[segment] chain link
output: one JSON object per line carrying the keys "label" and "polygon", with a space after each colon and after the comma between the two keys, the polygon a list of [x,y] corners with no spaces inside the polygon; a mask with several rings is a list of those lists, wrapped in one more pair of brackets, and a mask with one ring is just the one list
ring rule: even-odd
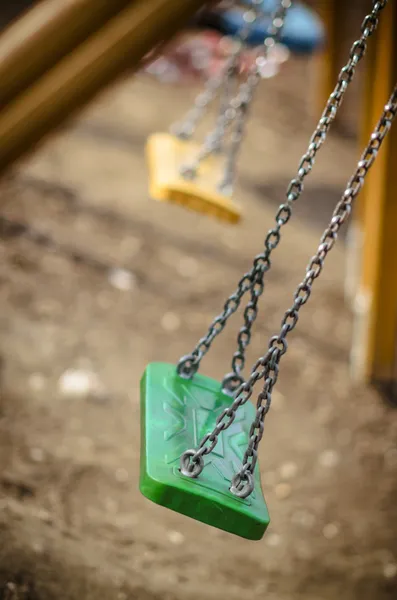
{"label": "chain link", "polygon": [[[315,130],[310,139],[308,149],[301,159],[296,176],[289,184],[286,194],[286,202],[280,205],[275,217],[275,226],[268,231],[264,243],[264,250],[254,258],[252,267],[239,281],[236,289],[225,302],[222,313],[215,318],[210,325],[206,335],[200,339],[198,343],[191,353],[181,358],[177,366],[177,372],[183,377],[192,378],[199,368],[202,359],[208,351],[213,341],[224,328],[230,316],[236,312],[245,293],[251,290],[251,303],[252,301],[252,291],[259,282],[263,282],[264,274],[271,269],[271,253],[279,244],[281,237],[281,228],[288,223],[292,215],[293,205],[300,197],[303,191],[305,179],[313,167],[317,153],[323,144],[347,89],[354,76],[356,68],[365,53],[368,39],[376,29],[380,11],[387,5],[387,0],[373,1],[372,11],[364,19],[361,26],[361,36],[352,45],[347,63],[340,71],[336,85],[328,100],[325,108]],[[253,312],[248,311],[250,318],[246,319],[238,337],[238,352],[239,356],[234,364],[242,367],[236,371],[232,364],[233,372],[225,377],[224,382],[226,389],[234,389],[242,379],[241,371],[244,365],[244,352],[247,345],[243,340],[249,339],[252,325],[257,315],[257,298]],[[263,293],[263,287],[258,286],[258,297]]]}
{"label": "chain link", "polygon": [[261,78],[261,72],[264,66],[269,59],[270,54],[274,49],[280,40],[285,22],[286,14],[292,3],[291,0],[281,0],[279,8],[275,12],[261,51],[258,55],[254,64],[250,69],[246,83],[242,85],[241,94],[241,99],[236,107],[237,116],[232,135],[230,149],[227,156],[224,180],[220,183],[220,190],[224,193],[231,195],[235,176],[237,158],[247,121],[248,112],[252,102],[254,93]]}
{"label": "chain link", "polygon": [[255,384],[260,380],[264,380],[263,390],[258,394],[256,415],[250,429],[248,447],[245,453],[241,470],[232,479],[231,492],[236,496],[246,498],[253,490],[253,474],[257,461],[259,444],[263,436],[265,418],[270,408],[272,392],[278,377],[281,357],[286,353],[288,348],[287,337],[297,324],[300,310],[309,300],[314,282],[321,274],[326,257],[335,244],[340,229],[350,216],[353,202],[363,187],[367,173],[374,162],[384,139],[390,129],[397,112],[397,85],[396,85],[366,148],[362,154],[355,172],[349,181],[341,199],[336,206],[328,226],[323,233],[317,251],[307,265],[305,277],[296,289],[292,306],[285,312],[278,335],[271,337],[266,354],[257,360],[247,381],[240,386],[236,393],[234,402],[218,416],[214,430],[203,438],[195,455],[190,449],[189,458],[196,467],[200,462],[201,470],[204,466],[203,456],[211,452],[217,444],[219,433],[228,428],[234,420],[239,407],[246,403],[252,395]]}
{"label": "chain link", "polygon": [[[220,73],[208,79],[203,90],[196,98],[193,106],[182,121],[171,126],[171,133],[184,140],[189,140],[194,134],[198,124],[204,116],[207,109],[210,104],[215,98],[219,89],[223,86],[223,92],[220,105],[220,114],[226,111],[230,101],[230,83],[236,76],[238,72],[238,65],[239,59],[244,49],[244,44],[250,33],[253,25],[261,13],[263,12],[261,8],[262,0],[253,0],[252,7],[244,12],[243,16],[244,24],[242,28],[235,36],[233,48],[231,53]],[[220,124],[218,121],[210,141],[214,144],[216,150],[218,150],[214,141],[222,138],[222,130],[219,128]]]}

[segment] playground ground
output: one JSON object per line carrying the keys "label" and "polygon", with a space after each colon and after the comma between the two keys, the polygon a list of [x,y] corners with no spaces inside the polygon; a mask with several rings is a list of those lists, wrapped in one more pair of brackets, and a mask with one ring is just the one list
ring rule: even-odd
{"label": "playground ground", "polygon": [[[174,361],[191,349],[261,247],[263,238],[313,129],[303,94],[309,65],[291,60],[280,77],[260,91],[242,154],[238,194],[244,205],[245,219],[239,227],[230,227],[148,199],[143,146],[148,133],[165,127],[187,107],[196,90],[163,86],[147,78],[127,79],[99,99],[92,107],[3,181],[0,190],[1,216],[21,220],[57,240],[63,251],[54,253],[20,236],[1,237],[0,338],[1,372],[0,429],[0,598],[11,600],[195,600],[245,597],[272,600],[390,600],[397,596],[397,414],[383,403],[376,392],[353,384],[349,379],[350,311],[344,300],[344,239],[336,245],[294,332],[282,367],[260,454],[263,487],[273,522],[261,543],[244,541],[153,505],[139,494],[139,379],[146,364],[152,360]],[[249,356],[249,365],[264,351],[269,336],[275,332],[329,216],[357,159],[354,141],[334,134],[322,151],[300,204],[275,254]],[[240,316],[235,318],[203,364],[203,372],[218,379],[228,368]],[[80,262],[71,259],[71,252],[80,254]],[[129,268],[130,275],[113,269]],[[89,392],[77,392],[85,384]]]}

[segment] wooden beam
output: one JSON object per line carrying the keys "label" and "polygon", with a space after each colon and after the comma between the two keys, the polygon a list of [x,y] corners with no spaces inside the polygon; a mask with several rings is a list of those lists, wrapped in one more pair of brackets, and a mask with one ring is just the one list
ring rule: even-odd
{"label": "wooden beam", "polygon": [[[397,130],[394,126],[389,134],[369,175],[365,188],[365,199],[362,215],[362,224],[364,236],[362,247],[362,265],[359,288],[354,303],[354,332],[351,356],[352,376],[359,381],[377,383],[395,399],[397,378],[396,363],[397,319],[397,279],[396,272],[397,238]],[[370,68],[366,74],[372,77],[367,86],[368,99],[367,106],[370,113],[364,117],[363,130],[373,128],[391,91],[397,80],[397,6],[395,2],[390,2],[380,20],[378,40],[373,72]]]}
{"label": "wooden beam", "polygon": [[102,26],[128,4],[128,0],[62,0],[43,0],[10,25],[0,36],[0,108],[4,109],[6,105],[88,37]]}
{"label": "wooden beam", "polygon": [[159,43],[172,37],[205,2],[205,0],[136,0],[131,2],[102,28],[77,47],[72,53],[66,56],[0,113],[0,175],[16,161],[29,152],[49,133],[91,100],[106,86],[124,72],[139,67],[144,56]]}

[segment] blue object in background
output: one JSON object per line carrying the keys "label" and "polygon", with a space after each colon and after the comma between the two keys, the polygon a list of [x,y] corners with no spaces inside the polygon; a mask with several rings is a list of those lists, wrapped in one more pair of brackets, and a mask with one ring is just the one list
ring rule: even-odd
{"label": "blue object in background", "polygon": [[[324,29],[321,20],[312,10],[298,2],[293,2],[292,6],[288,10],[280,41],[283,44],[293,53],[305,54],[312,53],[322,45],[325,39]],[[271,16],[277,8],[278,4],[278,0],[263,0],[262,4],[263,10],[266,14],[255,23],[247,40],[248,44],[254,46],[261,45],[266,36],[271,23]],[[219,27],[222,33],[229,35],[238,35],[245,23],[243,17],[243,11],[234,9],[223,12],[219,15]],[[248,6],[251,4],[250,0],[246,0],[242,2]]]}

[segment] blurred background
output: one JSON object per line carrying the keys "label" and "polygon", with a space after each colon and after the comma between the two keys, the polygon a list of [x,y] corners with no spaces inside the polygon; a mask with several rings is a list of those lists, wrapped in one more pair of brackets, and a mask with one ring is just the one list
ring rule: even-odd
{"label": "blurred background", "polygon": [[[263,78],[256,94],[239,160],[236,193],[245,217],[236,227],[150,198],[144,147],[149,134],[166,130],[187,111],[208,76],[219,70],[230,46],[214,25],[191,23],[155,59],[144,62],[135,74],[129,67],[87,106],[20,161],[12,151],[0,183],[0,377],[0,600],[70,599],[159,600],[241,598],[276,600],[383,600],[397,598],[397,422],[390,398],[362,379],[352,377],[351,354],[355,307],[346,297],[347,231],[338,241],[291,338],[289,351],[282,365],[260,451],[261,482],[272,519],[262,542],[245,541],[152,504],[139,494],[139,380],[148,361],[174,362],[192,350],[261,247],[331,89],[326,73],[332,59],[340,70],[372,2],[312,2],[303,4],[321,25],[320,42],[304,52],[284,44],[278,48],[274,70]],[[361,65],[295,211],[275,254],[248,354],[248,367],[263,354],[304,275],[307,264],[357,162],[362,135],[366,68]],[[202,372],[219,380],[229,367],[242,317],[239,311],[202,364]],[[35,2],[2,1],[0,20],[2,31]],[[335,43],[328,37],[331,13],[337,24]],[[252,60],[251,49],[245,56],[246,65]],[[33,111],[29,122],[42,117]],[[18,69],[9,80],[18,82]]]}

